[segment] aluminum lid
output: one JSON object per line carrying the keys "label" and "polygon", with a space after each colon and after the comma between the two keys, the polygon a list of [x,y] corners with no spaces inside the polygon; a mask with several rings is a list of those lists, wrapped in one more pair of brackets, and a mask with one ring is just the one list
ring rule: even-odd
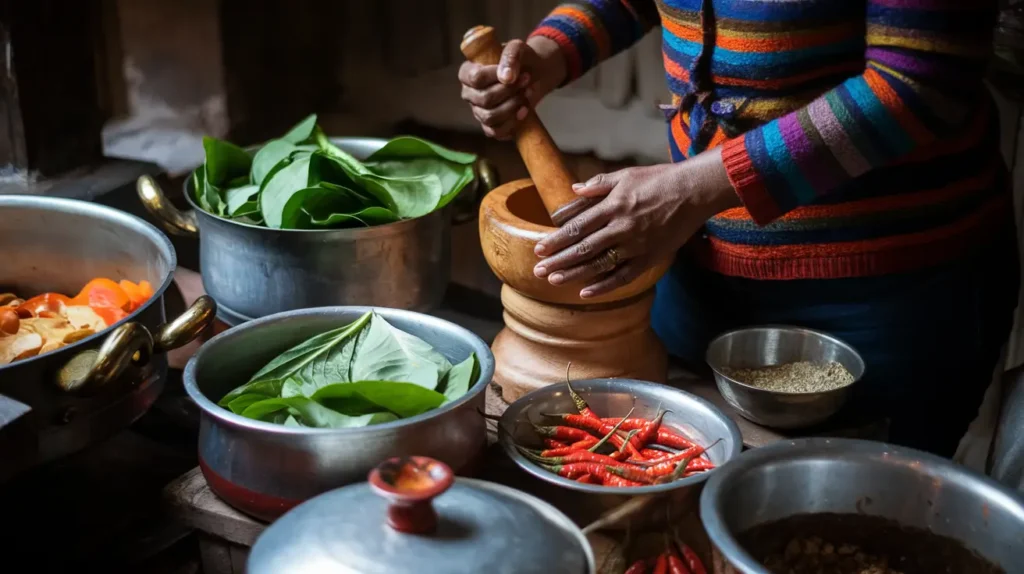
{"label": "aluminum lid", "polygon": [[294,508],[265,530],[250,551],[247,567],[249,574],[314,574],[319,573],[398,574],[415,572],[512,574],[595,573],[593,553],[579,528],[557,509],[527,494],[508,487],[479,480],[454,477],[447,466],[430,458],[390,459],[371,473],[370,482],[349,486],[320,495]]}

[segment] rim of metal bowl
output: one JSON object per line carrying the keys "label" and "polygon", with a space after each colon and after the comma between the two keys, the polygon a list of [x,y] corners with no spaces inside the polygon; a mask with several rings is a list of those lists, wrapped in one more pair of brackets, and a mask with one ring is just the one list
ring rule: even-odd
{"label": "rim of metal bowl", "polygon": [[0,371],[11,368],[49,359],[60,353],[89,346],[99,340],[105,340],[114,329],[126,323],[136,321],[139,315],[162,299],[165,293],[174,280],[174,272],[177,266],[177,256],[175,248],[167,236],[153,225],[141,218],[125,211],[88,201],[66,198],[20,194],[0,195],[0,207],[23,207],[42,208],[62,205],[67,211],[99,218],[106,217],[146,232],[169,256],[168,263],[169,269],[161,284],[154,290],[154,294],[141,306],[130,314],[113,324],[83,339],[48,352],[0,366]]}
{"label": "rim of metal bowl", "polygon": [[[807,397],[825,395],[847,391],[863,379],[866,368],[866,364],[858,351],[851,345],[840,338],[825,332],[813,329],[791,325],[781,324],[766,324],[734,329],[721,334],[716,337],[708,344],[708,348],[705,354],[705,361],[715,374],[738,386],[768,395],[799,396]],[[776,329],[813,334],[847,350],[855,357],[860,366],[861,374],[855,378],[853,382],[843,386],[823,391],[803,393],[799,392],[774,391],[747,384],[731,377],[722,372],[720,366],[711,361],[711,349],[721,340],[739,333],[763,329]]]}
{"label": "rim of metal bowl", "polygon": [[[327,306],[282,312],[257,319],[232,328],[211,338],[187,363],[183,373],[183,386],[189,397],[208,415],[227,425],[282,435],[335,434],[377,432],[417,424],[453,410],[470,401],[485,391],[494,373],[494,359],[486,343],[476,334],[452,322],[426,314],[411,311],[371,306]],[[196,376],[197,364],[219,341],[229,339],[251,329],[259,329],[268,324],[283,320],[340,311],[349,311],[361,314],[370,311],[383,311],[382,315],[415,318],[429,324],[444,325],[463,334],[474,343],[480,368],[480,375],[464,396],[456,400],[415,416],[386,423],[363,427],[338,429],[309,427],[292,427],[246,418],[220,406],[205,395],[199,388]],[[479,353],[481,349],[487,350],[486,354]]]}
{"label": "rim of metal bowl", "polygon": [[699,515],[712,545],[718,548],[742,574],[770,574],[766,568],[740,545],[736,536],[726,525],[721,512],[726,489],[754,468],[827,451],[835,451],[836,455],[851,453],[873,454],[885,457],[889,460],[903,459],[910,463],[926,462],[932,467],[961,476],[983,488],[992,500],[998,500],[1008,506],[1016,507],[1024,520],[1024,503],[1018,495],[1003,485],[988,477],[973,472],[947,459],[922,451],[881,442],[856,439],[814,437],[782,441],[746,452],[728,465],[724,470],[710,477],[701,494],[699,505]]}
{"label": "rim of metal bowl", "polygon": [[[194,172],[202,166],[198,166],[192,170],[182,183],[183,194],[186,200],[199,216],[206,216],[216,221],[259,232],[301,234],[313,234],[332,233],[344,236],[357,236],[365,238],[396,234],[400,232],[404,226],[414,225],[416,221],[448,211],[454,200],[444,207],[421,216],[373,226],[352,228],[298,229],[275,229],[263,226],[255,225],[219,216],[208,212],[198,205],[193,197]],[[343,142],[370,145],[377,145],[378,149],[390,141],[385,138],[332,136],[328,138],[332,143],[339,144]],[[246,151],[254,153],[268,142],[245,147]]]}
{"label": "rim of metal bowl", "polygon": [[574,389],[576,384],[610,381],[623,382],[639,388],[651,388],[668,389],[686,396],[690,400],[700,405],[724,422],[733,445],[732,451],[726,453],[725,461],[710,471],[665,484],[634,487],[611,487],[600,485],[583,484],[557,475],[544,470],[517,451],[510,435],[505,429],[510,422],[505,419],[505,414],[510,412],[515,404],[528,401],[531,396],[538,396],[550,391],[551,386],[536,389],[519,398],[507,408],[498,425],[498,440],[505,452],[519,467],[533,476],[542,480],[577,491],[594,494],[638,495],[663,493],[704,482],[719,469],[737,458],[743,450],[743,441],[739,428],[733,420],[712,403],[698,396],[675,387],[642,380],[618,378],[607,378],[603,379],[584,379],[573,381]]}

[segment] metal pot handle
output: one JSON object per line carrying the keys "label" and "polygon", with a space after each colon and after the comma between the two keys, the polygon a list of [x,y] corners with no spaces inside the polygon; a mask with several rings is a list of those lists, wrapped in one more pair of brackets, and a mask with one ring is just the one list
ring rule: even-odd
{"label": "metal pot handle", "polygon": [[161,188],[151,176],[143,175],[137,179],[137,193],[142,203],[147,210],[159,223],[164,230],[170,234],[185,237],[197,237],[199,233],[195,214],[193,210],[182,211],[178,209],[169,201]]}
{"label": "metal pot handle", "polygon": [[500,178],[497,170],[491,162],[480,157],[474,165],[475,178],[472,190],[463,201],[456,199],[452,218],[453,224],[457,225],[473,221],[477,216],[482,198],[500,184]]}
{"label": "metal pot handle", "polygon": [[125,323],[112,331],[98,350],[91,350],[80,353],[71,359],[58,373],[57,384],[63,391],[70,393],[90,393],[106,387],[120,376],[130,365],[145,366],[154,353],[162,353],[182,346],[192,341],[216,319],[216,304],[211,297],[203,294],[183,314],[159,327],[153,334],[139,322]]}

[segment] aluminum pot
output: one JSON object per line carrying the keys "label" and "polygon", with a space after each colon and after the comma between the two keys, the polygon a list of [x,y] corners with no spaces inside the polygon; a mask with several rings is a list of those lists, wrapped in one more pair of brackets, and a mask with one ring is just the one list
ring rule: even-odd
{"label": "aluminum pot", "polygon": [[[439,307],[450,277],[450,230],[453,217],[457,220],[476,214],[475,200],[458,199],[448,208],[417,218],[369,228],[324,230],[277,230],[224,219],[201,210],[193,200],[192,177],[186,178],[184,194],[192,209],[186,212],[178,211],[166,198],[151,177],[143,176],[138,181],[138,193],[144,205],[169,233],[200,238],[200,265],[205,291],[217,301],[221,320],[233,326],[263,316],[298,309],[354,303],[427,312]],[[383,146],[387,140],[371,138],[333,138],[334,144],[361,160]],[[476,167],[478,178],[463,195],[472,197],[496,186],[497,175],[489,164],[481,160]]]}
{"label": "aluminum pot", "polygon": [[317,334],[348,324],[372,309],[368,307],[327,307],[280,313],[246,323],[210,339],[188,363],[184,373],[184,389],[200,408],[199,462],[211,489],[228,503],[242,511],[269,521],[306,499],[337,487],[364,480],[368,472],[384,459],[397,456],[423,455],[439,460],[459,473],[471,472],[485,449],[484,391],[493,374],[494,359],[486,343],[470,331],[441,319],[410,311],[377,308],[373,309],[395,327],[423,339],[450,360],[459,361],[476,352],[481,372],[465,396],[439,408],[411,418],[362,428],[330,429],[284,426],[245,418],[217,405],[216,401],[231,390],[249,380],[257,370],[284,351]]}
{"label": "aluminum pot", "polygon": [[712,476],[701,495],[700,514],[715,551],[714,570],[718,574],[771,574],[737,542],[737,535],[755,526],[799,514],[819,513],[866,514],[894,520],[902,525],[921,528],[958,541],[1010,573],[1020,572],[1024,561],[1024,502],[1020,495],[991,480],[946,460],[923,452],[872,441],[820,438],[785,441],[747,452]]}
{"label": "aluminum pot", "polygon": [[[177,257],[168,239],[151,225],[122,211],[83,201],[38,196],[0,195],[0,244],[7,247],[0,270],[0,292],[10,292],[28,297],[43,292],[77,293],[90,280],[97,277],[151,282],[156,293],[149,301],[112,328],[55,351],[0,367],[0,459],[0,481],[26,468],[68,455],[129,425],[149,408],[162,389],[167,367],[164,351],[186,344],[214,320],[215,307],[211,298],[201,298],[190,310],[170,323],[166,323],[163,296],[172,282]],[[18,453],[7,458],[8,448]],[[5,426],[16,417],[18,423]]]}

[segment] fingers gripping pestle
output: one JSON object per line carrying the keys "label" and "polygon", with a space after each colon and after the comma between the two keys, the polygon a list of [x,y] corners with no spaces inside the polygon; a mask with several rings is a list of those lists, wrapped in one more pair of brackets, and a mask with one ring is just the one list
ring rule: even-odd
{"label": "fingers gripping pestle", "polygon": [[[571,188],[576,179],[569,170],[561,153],[534,110],[530,109],[526,117],[520,123],[515,134],[516,145],[540,197],[554,224],[560,226],[596,202],[590,198],[577,196]],[[466,32],[461,45],[461,50],[468,60],[481,65],[495,65],[499,63],[502,47],[498,41],[493,28],[486,26],[477,26]]]}

